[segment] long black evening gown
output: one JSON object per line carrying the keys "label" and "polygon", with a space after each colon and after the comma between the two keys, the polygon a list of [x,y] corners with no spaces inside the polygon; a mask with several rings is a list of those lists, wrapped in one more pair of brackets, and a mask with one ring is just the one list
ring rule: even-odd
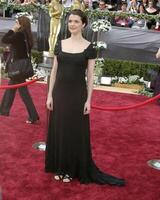
{"label": "long black evening gown", "polygon": [[121,186],[125,184],[124,180],[105,174],[98,169],[94,163],[92,159],[90,140],[89,115],[84,115],[83,112],[85,102],[87,97],[87,93],[85,77],[85,73],[88,61],[88,59],[92,59],[96,58],[96,51],[91,44],[81,53],[71,53],[63,52],[61,48],[61,41],[58,41],[55,50],[55,55],[57,55],[58,63],[58,68],[57,72],[56,79],[53,91],[53,97],[54,107],[53,112],[50,112],[48,133],[46,149],[45,171],[60,174],[68,174],[71,178],[76,178],[82,183],[87,183],[108,184]]}

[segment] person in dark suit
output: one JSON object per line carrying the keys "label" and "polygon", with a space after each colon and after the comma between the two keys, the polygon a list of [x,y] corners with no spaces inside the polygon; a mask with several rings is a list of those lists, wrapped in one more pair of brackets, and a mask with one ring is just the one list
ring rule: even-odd
{"label": "person in dark suit", "polygon": [[[33,45],[33,40],[31,30],[31,26],[29,18],[25,17],[26,16],[22,16],[17,19],[15,24],[11,30],[10,30],[3,36],[2,41],[3,43],[10,44],[11,48],[11,53],[13,61],[16,60],[28,58],[28,55],[31,55],[31,49]],[[31,97],[27,88],[27,86],[22,87],[18,88],[19,92],[20,95],[25,105],[29,115],[27,121],[26,119],[26,123],[30,123],[31,124],[36,122],[39,118],[38,114],[34,105]],[[14,100],[16,92],[16,89],[7,89],[5,92],[0,105],[0,115],[9,116],[10,110]],[[13,80],[11,78],[8,84],[9,85],[19,84],[25,82],[25,79],[26,78],[23,77],[16,79]]]}
{"label": "person in dark suit", "polygon": [[[159,95],[160,93],[160,68],[159,66],[155,80],[154,91],[154,96]],[[160,47],[156,53],[156,58],[159,59],[160,59]],[[160,104],[160,97],[157,101],[158,104]]]}

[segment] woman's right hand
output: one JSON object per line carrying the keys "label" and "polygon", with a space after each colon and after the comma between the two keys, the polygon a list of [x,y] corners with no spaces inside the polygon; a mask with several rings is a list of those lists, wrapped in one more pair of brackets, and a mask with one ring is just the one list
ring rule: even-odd
{"label": "woman's right hand", "polygon": [[47,99],[46,105],[48,110],[52,111],[53,109],[53,98],[49,96]]}

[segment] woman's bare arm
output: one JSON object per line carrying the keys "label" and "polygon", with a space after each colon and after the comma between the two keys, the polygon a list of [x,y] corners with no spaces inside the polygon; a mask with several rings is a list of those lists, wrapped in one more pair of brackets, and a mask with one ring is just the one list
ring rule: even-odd
{"label": "woman's bare arm", "polygon": [[87,99],[84,106],[84,114],[88,114],[90,113],[91,105],[91,100],[93,89],[93,84],[94,78],[93,74],[94,75],[95,59],[89,59],[88,61],[87,76],[87,90],[88,92]]}
{"label": "woman's bare arm", "polygon": [[48,109],[51,110],[53,110],[53,102],[52,93],[54,86],[56,77],[58,64],[57,60],[57,56],[54,56],[54,59],[52,68],[50,78],[49,84],[49,88],[47,100],[46,104]]}

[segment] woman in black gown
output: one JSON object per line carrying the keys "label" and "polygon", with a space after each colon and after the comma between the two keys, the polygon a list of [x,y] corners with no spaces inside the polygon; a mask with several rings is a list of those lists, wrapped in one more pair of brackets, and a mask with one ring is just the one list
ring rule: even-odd
{"label": "woman in black gown", "polygon": [[[57,42],[55,49],[55,54],[52,72],[51,73],[49,89],[47,101],[47,107],[50,111],[48,133],[46,149],[45,170],[47,172],[55,173],[54,177],[56,180],[60,180],[64,182],[69,182],[74,178],[78,179],[81,183],[86,183],[108,184],[122,186],[126,183],[124,180],[105,174],[98,169],[92,160],[92,156],[90,142],[89,114],[91,105],[91,99],[93,84],[93,74],[96,55],[96,51],[92,44],[82,37],[82,30],[87,24],[87,19],[83,12],[79,10],[72,10],[69,16],[68,23],[69,30],[71,33],[71,37]],[[86,86],[85,75],[87,75],[87,84]]]}

